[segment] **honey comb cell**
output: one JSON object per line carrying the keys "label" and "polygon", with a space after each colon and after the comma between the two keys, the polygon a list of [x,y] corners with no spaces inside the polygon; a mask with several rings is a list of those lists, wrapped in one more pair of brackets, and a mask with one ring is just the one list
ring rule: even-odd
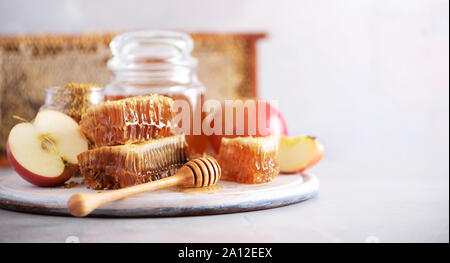
{"label": "honey comb cell", "polygon": [[146,96],[133,97],[115,101],[108,101],[94,106],[88,109],[86,113],[82,116],[80,123],[81,128],[85,135],[97,146],[106,146],[130,144],[144,142],[153,139],[170,136],[174,124],[173,121],[175,114],[172,110],[174,101],[170,97],[154,94]]}

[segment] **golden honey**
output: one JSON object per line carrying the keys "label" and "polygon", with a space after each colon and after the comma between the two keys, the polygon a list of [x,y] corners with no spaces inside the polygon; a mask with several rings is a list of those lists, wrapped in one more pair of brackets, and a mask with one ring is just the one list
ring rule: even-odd
{"label": "golden honey", "polygon": [[177,192],[181,192],[187,194],[211,194],[219,192],[223,190],[223,187],[219,185],[215,185],[204,187],[197,187],[187,188],[175,186],[167,189],[173,191]]}

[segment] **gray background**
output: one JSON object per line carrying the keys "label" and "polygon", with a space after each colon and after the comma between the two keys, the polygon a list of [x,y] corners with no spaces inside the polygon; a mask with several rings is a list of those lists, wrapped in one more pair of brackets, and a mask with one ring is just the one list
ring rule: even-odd
{"label": "gray background", "polygon": [[[323,161],[312,170],[322,182],[321,194],[315,199],[298,205],[266,211],[217,216],[163,219],[106,220],[104,226],[112,232],[99,237],[97,219],[81,220],[36,216],[0,211],[0,241],[46,241],[63,242],[68,235],[78,235],[81,241],[244,241],[294,241],[363,242],[372,235],[382,242],[417,241],[449,241],[449,2],[443,0],[377,1],[359,0],[337,1],[272,1],[240,0],[222,1],[180,0],[160,1],[46,0],[36,1],[18,0],[12,1],[0,0],[0,34],[37,33],[74,33],[144,29],[171,29],[192,31],[235,32],[265,31],[270,37],[259,44],[259,85],[262,98],[278,100],[292,135],[305,133],[317,136],[326,147],[326,155]],[[206,227],[216,230],[213,235]],[[176,226],[188,224],[187,229]]]}

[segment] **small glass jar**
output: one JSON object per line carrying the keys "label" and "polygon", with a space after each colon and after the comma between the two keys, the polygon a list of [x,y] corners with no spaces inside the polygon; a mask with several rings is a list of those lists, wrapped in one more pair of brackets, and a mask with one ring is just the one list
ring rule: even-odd
{"label": "small glass jar", "polygon": [[82,114],[91,106],[103,102],[105,97],[104,92],[105,88],[89,84],[69,84],[65,86],[57,86],[48,88],[45,90],[46,94],[44,105],[39,109],[42,110],[51,109],[60,111],[70,116],[78,122],[80,121]]}
{"label": "small glass jar", "polygon": [[106,100],[113,100],[136,96],[148,95],[155,93],[171,97],[175,100],[182,100],[187,101],[190,107],[190,132],[184,132],[192,153],[203,153],[207,146],[207,140],[201,131],[201,123],[204,117],[202,110],[206,89],[197,79],[197,60],[190,55],[193,48],[193,41],[190,36],[184,33],[165,31],[139,31],[122,34],[115,37],[110,44],[113,57],[108,61],[107,65],[112,74],[112,79],[110,84],[106,86],[105,95]]}

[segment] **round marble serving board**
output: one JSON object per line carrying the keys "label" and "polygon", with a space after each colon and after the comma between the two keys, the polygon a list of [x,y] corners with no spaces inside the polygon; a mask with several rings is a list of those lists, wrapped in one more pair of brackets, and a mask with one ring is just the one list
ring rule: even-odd
{"label": "round marble serving board", "polygon": [[[200,190],[175,188],[145,193],[114,202],[106,204],[93,211],[89,216],[104,217],[153,217],[219,214],[257,210],[278,207],[300,202],[311,198],[319,191],[319,181],[315,176],[305,173],[301,174],[281,174],[269,183],[250,185],[224,181],[220,181],[217,186],[211,189]],[[70,215],[67,206],[67,201],[72,194],[79,192],[96,192],[98,191],[87,189],[85,185],[79,184],[71,188],[54,187],[50,188],[37,187],[28,183],[18,176],[14,171],[10,170],[9,172],[0,174],[0,208],[24,212],[55,215]],[[70,181],[80,182],[81,178],[75,178]]]}

